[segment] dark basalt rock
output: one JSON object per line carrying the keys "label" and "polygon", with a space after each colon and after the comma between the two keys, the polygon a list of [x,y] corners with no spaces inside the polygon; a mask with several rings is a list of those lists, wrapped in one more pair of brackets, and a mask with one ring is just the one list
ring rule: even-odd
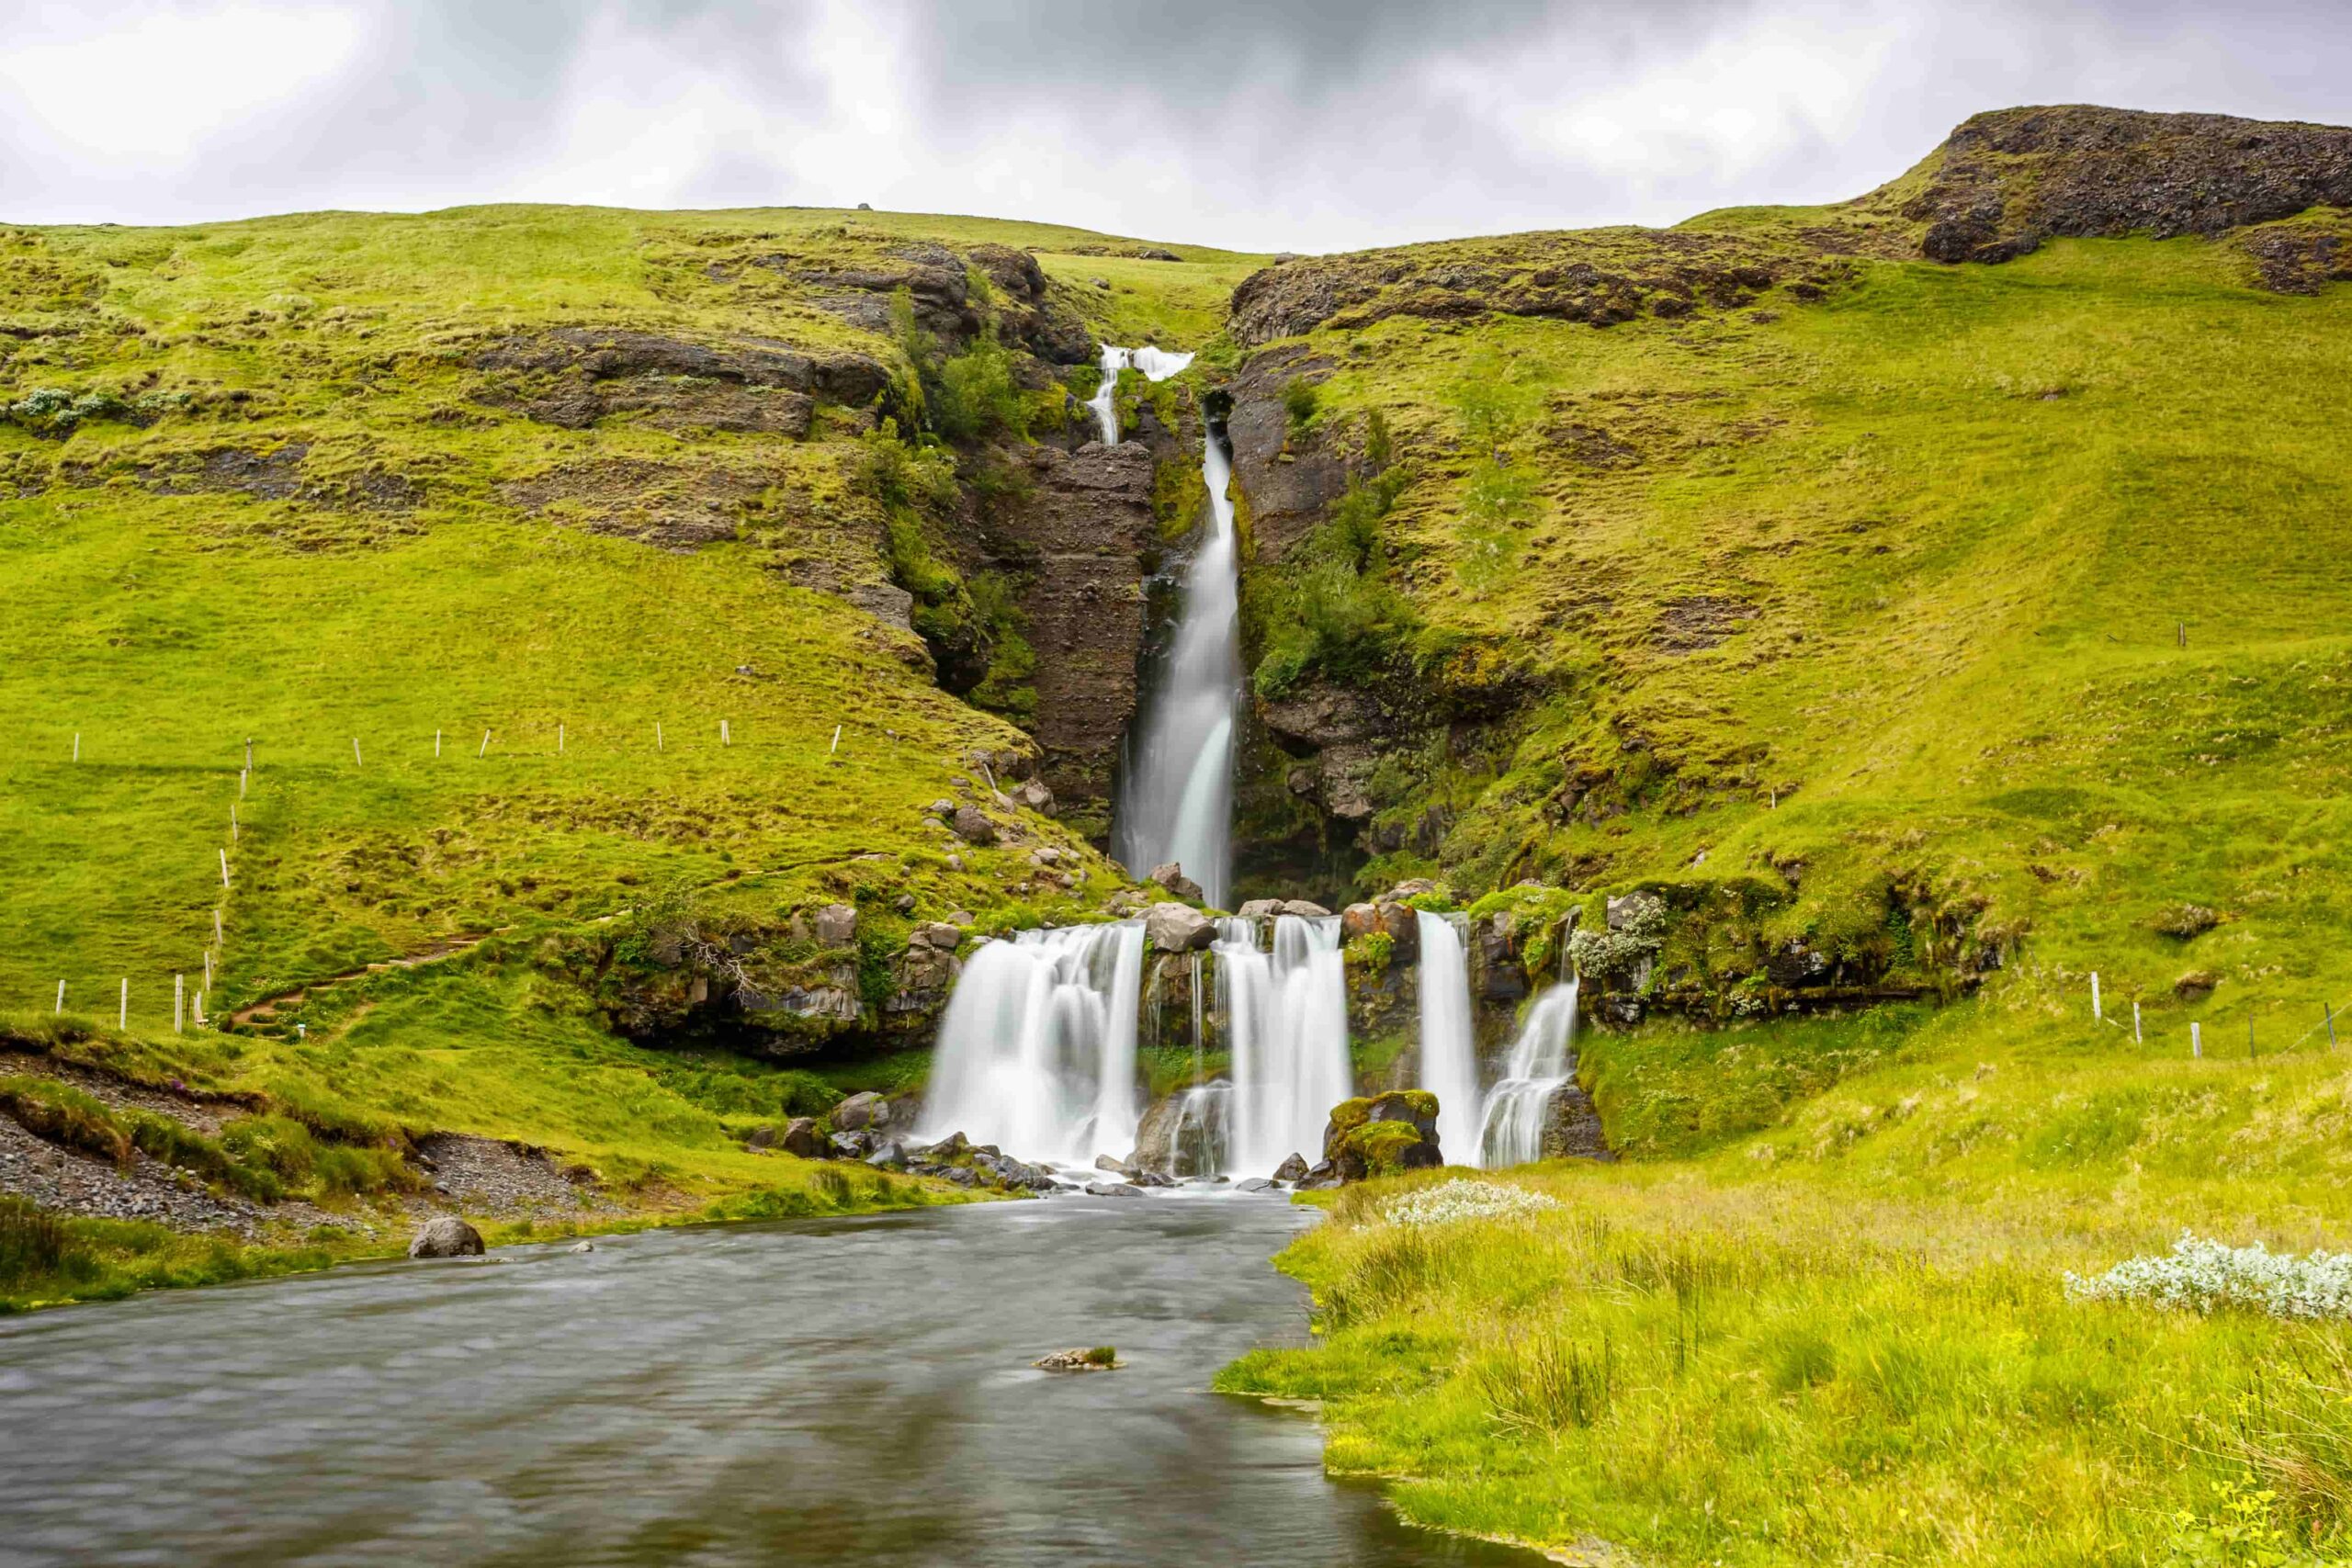
{"label": "dark basalt rock", "polygon": [[1903,209],[1903,217],[1927,224],[1919,252],[1936,261],[1998,263],[2030,252],[2051,238],[2209,235],[2291,216],[2316,206],[2352,206],[2352,129],[2253,120],[2207,114],[2162,114],[2082,106],[2012,108],[1972,117],[1946,140],[1936,172]]}

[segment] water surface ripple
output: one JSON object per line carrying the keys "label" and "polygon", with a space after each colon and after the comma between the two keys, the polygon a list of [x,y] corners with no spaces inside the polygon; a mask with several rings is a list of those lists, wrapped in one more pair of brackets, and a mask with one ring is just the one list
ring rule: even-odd
{"label": "water surface ripple", "polygon": [[[671,1231],[600,1240],[594,1253],[518,1247],[482,1260],[366,1266],[299,1279],[178,1292],[0,1320],[0,1563],[954,1564],[1092,1565],[1529,1563],[1532,1557],[1409,1529],[1372,1493],[1322,1477],[1317,1427],[1298,1416],[1204,1393],[1217,1367],[1255,1345],[1304,1340],[1304,1295],[1265,1261],[1309,1216],[1272,1199],[1160,1196],[1003,1203],[829,1222]],[[1113,1343],[1131,1365],[1114,1373],[1052,1376],[1027,1366],[1046,1350]]]}

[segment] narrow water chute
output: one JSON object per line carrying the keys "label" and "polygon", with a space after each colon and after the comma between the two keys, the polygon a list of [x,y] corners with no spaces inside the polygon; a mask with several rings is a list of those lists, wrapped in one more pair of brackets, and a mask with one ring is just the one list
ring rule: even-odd
{"label": "narrow water chute", "polygon": [[1465,950],[1460,929],[1449,916],[1419,910],[1417,919],[1419,952],[1419,1086],[1439,1097],[1438,1130],[1441,1151],[1450,1163],[1467,1164],[1476,1159],[1481,1122],[1479,1083]]}
{"label": "narrow water chute", "polygon": [[1575,978],[1546,988],[1531,1006],[1504,1065],[1503,1077],[1485,1098],[1476,1164],[1495,1168],[1526,1163],[1542,1157],[1544,1123],[1554,1101],[1577,1069],[1574,1047],[1579,984]]}

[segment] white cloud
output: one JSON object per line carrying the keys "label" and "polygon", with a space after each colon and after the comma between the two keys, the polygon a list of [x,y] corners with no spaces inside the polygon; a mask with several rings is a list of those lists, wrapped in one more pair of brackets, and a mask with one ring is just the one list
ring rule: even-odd
{"label": "white cloud", "polygon": [[245,4],[202,9],[155,7],[101,20],[77,7],[47,7],[16,25],[0,47],[0,85],[10,90],[35,134],[43,134],[56,153],[81,163],[124,158],[171,164],[188,159],[207,138],[296,97],[352,64],[367,30],[358,16],[328,7],[279,7]]}

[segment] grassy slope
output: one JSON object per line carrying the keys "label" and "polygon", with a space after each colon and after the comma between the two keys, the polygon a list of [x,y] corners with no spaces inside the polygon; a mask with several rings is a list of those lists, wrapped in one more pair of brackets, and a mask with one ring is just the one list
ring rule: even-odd
{"label": "grassy slope", "polygon": [[[1306,340],[1334,364],[1315,422],[1344,447],[1379,410],[1421,471],[1383,525],[1386,581],[1406,595],[1424,666],[1466,694],[1532,677],[1548,695],[1476,744],[1393,761],[1374,784],[1401,823],[1438,800],[1460,814],[1440,861],[1465,893],[1532,874],[1587,888],[1758,880],[1777,894],[1754,923],[1831,949],[1894,940],[1883,890],[1903,879],[2020,942],[1978,999],[1843,1017],[1586,1034],[1585,1077],[1629,1166],[1541,1171],[1566,1215],[1419,1236],[1377,1223],[1369,1193],[1286,1256],[1328,1314],[1322,1346],[1250,1358],[1227,1376],[1236,1390],[1327,1399],[1333,1468],[1389,1475],[1417,1519],[1566,1547],[1598,1535],[1654,1563],[2312,1562],[2352,1542],[2352,1338],[2340,1329],[2069,1305],[2060,1276],[2165,1247],[2181,1229],[2295,1249],[2346,1245],[2346,1078],[2321,1010],[2351,996],[2344,840],[2352,584],[2338,548],[2352,487],[2338,459],[2352,378],[2352,290],[2290,299],[2257,290],[2226,243],[2067,242],[1999,268],[1867,260],[1827,300],[1615,326],[1400,319]],[[1460,403],[1465,378],[1514,388],[1506,460],[1536,498],[1482,571]],[[1754,608],[1717,648],[1677,651],[1656,634],[1669,607],[1702,595]],[[1830,212],[1747,209],[1689,226],[1768,234]],[[1565,821],[1545,805],[1579,771],[1614,813]],[[2114,1021],[2143,1003],[2147,1043],[2086,1016],[2094,968]],[[2185,940],[2155,928],[2177,904],[2209,905],[2221,923]],[[2209,999],[2173,987],[2198,970],[2219,980]],[[1373,882],[1416,867],[1402,854],[1374,864]]]}
{"label": "grassy slope", "polygon": [[[1766,931],[1837,944],[1880,937],[1887,877],[1919,877],[1991,928],[2026,934],[2030,962],[2054,977],[2102,971],[2109,998],[2167,1010],[2161,1027],[2287,1010],[2298,1032],[2325,996],[2348,993],[2342,819],[2352,581],[2341,570],[2332,521],[2352,508],[2352,481],[2334,460],[2352,377],[2352,291],[2290,299],[2249,288],[2232,252],[2200,242],[2071,242],[2000,268],[1863,262],[1859,284],[1820,303],[1612,327],[1491,319],[1470,330],[1403,318],[1309,341],[1338,361],[1317,419],[1343,441],[1364,411],[1382,410],[1423,470],[1386,522],[1390,570],[1423,626],[1419,649],[1465,688],[1531,676],[1555,692],[1480,756],[1422,760],[1389,775],[1390,811],[1408,823],[1433,798],[1463,814],[1442,856],[1472,886],[1538,874],[1588,886],[1742,878],[1801,862],[1802,885]],[[1454,399],[1468,365],[1506,378],[1521,412],[1506,455],[1535,493],[1527,519],[1505,533],[1506,570],[1475,572]],[[1678,652],[1656,634],[1668,606],[1705,595],[1753,610],[1717,648]],[[1576,768],[1607,776],[1600,798],[1628,808],[1597,822],[1546,819],[1547,800]],[[2222,912],[2220,928],[2185,944],[2149,929],[2160,911],[2186,900]],[[2201,967],[2224,982],[2203,1008],[2174,1008],[2172,981]],[[1635,456],[1597,468],[1579,458],[1595,429]]]}
{"label": "grassy slope", "polygon": [[[175,230],[12,230],[0,234],[0,403],[39,389],[190,395],[147,427],[93,421],[62,439],[0,424],[0,561],[11,608],[1,627],[0,999],[45,1015],[63,978],[69,1010],[113,1023],[118,981],[130,978],[131,1030],[182,1076],[404,1124],[526,1138],[694,1201],[786,1178],[723,1136],[722,1120],[782,1099],[680,1080],[668,1058],[610,1040],[531,969],[534,939],[610,917],[650,890],[681,882],[772,908],[837,895],[852,855],[891,857],[854,875],[917,894],[919,918],[1002,908],[994,851],[954,874],[916,821],[974,747],[1013,744],[1010,728],[932,687],[866,616],[833,596],[788,586],[774,566],[814,556],[878,579],[879,515],[855,482],[859,449],[845,421],[821,411],[810,439],[662,427],[626,414],[565,430],[484,402],[466,355],[486,337],[564,324],[610,325],[705,341],[747,336],[896,359],[892,346],[818,307],[783,271],[722,263],[780,253],[796,265],[854,265],[910,240],[1132,249],[1080,231],[973,220],[806,210],[666,214],[493,207],[413,217],[323,214]],[[1048,254],[1051,272],[1081,279],[1072,301],[1117,332],[1185,341],[1250,259],[1204,251],[1184,264]],[[351,984],[309,1002],[309,1038],[169,1036],[172,976],[199,987],[216,906],[228,928],[211,1014],[358,969],[504,932],[477,953]],[[310,487],[394,475],[424,487],[413,509],[224,491],[166,494],[153,476],[227,448],[264,457],[300,450]],[[737,524],[737,539],[681,555],[572,526],[600,513],[708,504]],[[586,474],[573,497],[531,512],[514,484]],[[248,736],[258,765],[242,802],[237,778]]]}

